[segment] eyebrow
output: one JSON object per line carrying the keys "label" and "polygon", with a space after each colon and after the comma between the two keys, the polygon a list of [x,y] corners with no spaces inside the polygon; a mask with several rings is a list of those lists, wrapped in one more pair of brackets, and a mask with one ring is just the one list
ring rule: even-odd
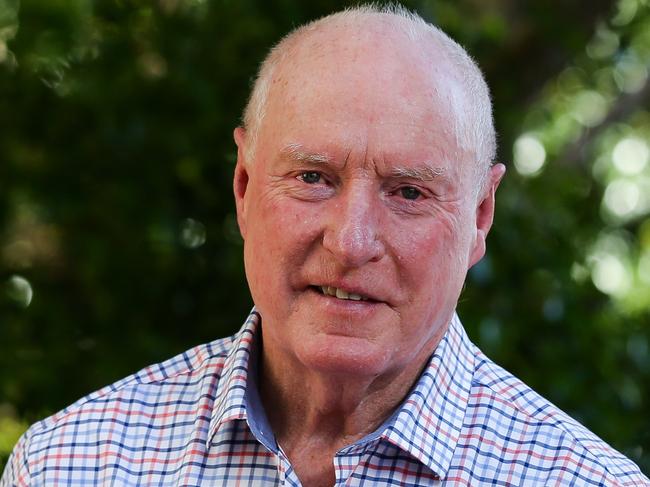
{"label": "eyebrow", "polygon": [[306,152],[300,144],[293,143],[295,144],[289,144],[280,151],[281,157],[296,162],[304,164],[311,164],[309,163],[322,164],[331,163],[332,159],[328,156],[324,154]]}
{"label": "eyebrow", "polygon": [[396,167],[391,169],[390,176],[397,178],[410,178],[425,181],[431,181],[445,175],[445,169],[437,167],[432,167],[426,164],[413,167]]}

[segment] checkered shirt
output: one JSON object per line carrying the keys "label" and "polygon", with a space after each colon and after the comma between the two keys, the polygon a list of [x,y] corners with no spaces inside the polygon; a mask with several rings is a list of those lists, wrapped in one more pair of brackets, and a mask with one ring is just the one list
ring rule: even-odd
{"label": "checkered shirt", "polygon": [[[16,446],[0,482],[0,486],[234,486],[301,485],[291,465],[274,438],[257,394],[255,338],[261,320],[255,310],[237,335],[197,347],[163,363],[152,366],[88,396],[28,429]],[[333,459],[337,486],[485,486],[649,486],[650,482],[637,466],[484,356],[469,340],[456,316],[423,373],[401,406],[376,432],[339,451]]]}

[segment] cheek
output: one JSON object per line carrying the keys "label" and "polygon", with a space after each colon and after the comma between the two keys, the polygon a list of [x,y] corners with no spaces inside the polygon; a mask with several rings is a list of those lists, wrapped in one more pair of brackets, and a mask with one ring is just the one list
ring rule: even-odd
{"label": "cheek", "polygon": [[244,251],[247,270],[253,279],[258,278],[265,282],[269,280],[268,273],[273,273],[275,281],[281,280],[281,276],[290,274],[289,270],[299,265],[305,258],[304,253],[311,247],[310,243],[318,233],[318,218],[305,210],[297,202],[283,198],[277,198],[270,194],[264,194],[254,202],[250,208],[248,222],[248,232]]}
{"label": "cheek", "polygon": [[420,264],[449,259],[453,253],[453,249],[457,247],[458,236],[449,222],[440,220],[433,220],[422,224],[418,223],[402,225],[394,232],[395,236],[393,241],[396,243],[401,261],[406,264]]}
{"label": "cheek", "polygon": [[467,255],[465,248],[463,236],[456,229],[453,220],[437,220],[426,225],[417,226],[413,225],[408,229],[402,229],[398,243],[395,248],[399,270],[402,281],[409,287],[412,298],[421,300],[423,294],[434,300],[449,290],[455,292],[456,288],[461,286],[465,276]]}

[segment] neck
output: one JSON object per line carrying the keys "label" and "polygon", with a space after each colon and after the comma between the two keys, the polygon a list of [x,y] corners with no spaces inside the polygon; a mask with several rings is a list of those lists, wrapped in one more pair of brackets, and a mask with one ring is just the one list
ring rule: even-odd
{"label": "neck", "polygon": [[260,371],[261,398],[276,438],[286,453],[294,446],[304,442],[320,440],[321,445],[327,444],[329,450],[335,451],[360,439],[374,431],[394,412],[404,399],[428,362],[430,351],[425,352],[408,366],[398,371],[376,376],[365,376],[361,374],[343,373],[334,374],[306,368],[294,358],[283,357],[277,348],[269,347],[263,350]]}
{"label": "neck", "polygon": [[324,371],[308,367],[277,344],[263,341],[259,374],[260,396],[277,441],[291,463],[302,484],[309,487],[332,486],[335,482],[333,459],[337,451],[353,443],[376,430],[400,405],[428,362],[429,355],[439,340],[438,337],[432,347],[425,347],[403,368],[377,375],[365,375],[356,371]]}

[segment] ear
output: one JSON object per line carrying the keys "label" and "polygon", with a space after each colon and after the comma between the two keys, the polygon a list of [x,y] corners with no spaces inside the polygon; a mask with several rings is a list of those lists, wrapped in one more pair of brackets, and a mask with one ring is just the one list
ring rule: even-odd
{"label": "ear", "polygon": [[506,170],[505,166],[501,163],[497,163],[490,168],[485,185],[479,198],[478,204],[476,210],[476,231],[474,243],[470,252],[469,261],[469,268],[475,264],[484,256],[486,249],[486,239],[493,222],[495,207],[495,194],[500,182],[504,175]]}
{"label": "ear", "polygon": [[233,187],[235,199],[237,216],[237,220],[241,236],[245,241],[246,235],[246,193],[249,181],[249,176],[247,168],[247,162],[245,158],[246,154],[246,130],[242,127],[237,127],[234,131],[234,139],[238,148],[237,155],[237,161],[234,173]]}

